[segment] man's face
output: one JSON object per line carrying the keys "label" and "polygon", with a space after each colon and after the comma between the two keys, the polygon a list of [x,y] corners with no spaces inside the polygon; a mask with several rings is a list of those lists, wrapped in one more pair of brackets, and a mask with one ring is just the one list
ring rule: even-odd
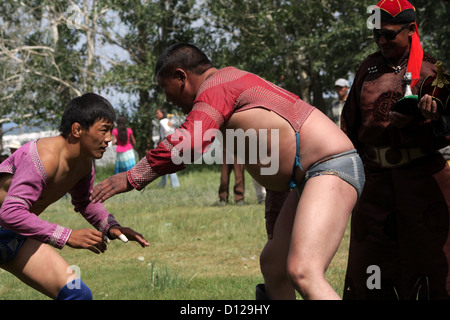
{"label": "man's face", "polygon": [[84,152],[90,157],[97,159],[101,159],[108,146],[109,142],[111,142],[111,131],[114,125],[115,124],[111,123],[104,119],[96,121],[89,129],[83,129],[81,135],[80,142]]}
{"label": "man's face", "polygon": [[187,75],[187,74],[181,71],[177,71],[171,76],[158,76],[156,80],[158,84],[164,91],[166,97],[166,101],[173,104],[181,109],[183,113],[188,114],[192,109],[196,94],[195,92],[192,92]]}
{"label": "man's face", "polygon": [[[374,30],[374,40],[380,49],[381,52],[384,57],[393,60],[400,59],[406,52],[410,46],[410,38],[414,32],[414,24],[412,23],[404,25],[392,24],[382,22],[380,30]],[[387,36],[391,33],[392,37]]]}
{"label": "man's face", "polygon": [[347,95],[349,87],[348,89],[348,87],[336,86],[335,85],[335,90],[339,97],[342,97]]}

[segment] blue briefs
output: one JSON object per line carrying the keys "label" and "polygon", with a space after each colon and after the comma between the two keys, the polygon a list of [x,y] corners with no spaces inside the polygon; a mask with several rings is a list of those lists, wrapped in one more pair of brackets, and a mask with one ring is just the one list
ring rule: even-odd
{"label": "blue briefs", "polygon": [[0,265],[11,260],[15,257],[27,238],[5,228],[0,225]]}

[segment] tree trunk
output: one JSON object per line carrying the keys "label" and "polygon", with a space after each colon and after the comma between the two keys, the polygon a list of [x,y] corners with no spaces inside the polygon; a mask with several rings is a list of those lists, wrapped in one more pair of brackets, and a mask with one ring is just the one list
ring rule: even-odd
{"label": "tree trunk", "polygon": [[312,104],[321,111],[325,113],[325,102],[323,96],[323,86],[321,80],[320,74],[316,71],[312,71],[311,74],[311,82],[312,100]]}
{"label": "tree trunk", "polygon": [[[92,0],[92,10],[89,9],[88,1],[84,0],[84,13],[86,30],[87,52],[87,64],[85,74],[85,81],[84,90],[87,92],[93,92],[93,82],[95,51],[95,41],[97,26],[97,10],[96,1]],[[89,11],[92,11],[92,18],[89,17]]]}

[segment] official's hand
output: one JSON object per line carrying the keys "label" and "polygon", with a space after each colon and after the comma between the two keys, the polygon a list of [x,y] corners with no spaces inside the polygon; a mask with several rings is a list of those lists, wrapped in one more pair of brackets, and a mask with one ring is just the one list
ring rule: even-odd
{"label": "official's hand", "polygon": [[401,113],[394,111],[390,111],[389,114],[389,119],[390,123],[396,127],[401,128],[402,128],[409,124],[413,118],[413,116],[411,115]]}
{"label": "official's hand", "polygon": [[149,244],[142,234],[136,232],[130,228],[126,227],[124,227],[114,226],[110,228],[108,232],[111,238],[120,238],[121,235],[125,235],[128,240],[135,241],[139,243],[142,247],[146,247],[150,245]]}
{"label": "official's hand", "polygon": [[66,243],[70,247],[77,249],[87,249],[97,254],[102,253],[107,249],[106,243],[103,241],[102,232],[92,229],[86,228],[87,229],[72,230],[71,234],[69,238]]}
{"label": "official's hand", "polygon": [[94,203],[99,202],[97,201],[103,202],[116,194],[117,194],[129,191],[133,189],[127,178],[127,172],[123,172],[114,175],[104,180],[96,185],[91,192],[90,200]]}
{"label": "official's hand", "polygon": [[434,120],[438,120],[440,115],[439,115],[436,101],[433,100],[432,97],[427,94],[421,98],[419,102],[418,107],[422,114],[426,119]]}

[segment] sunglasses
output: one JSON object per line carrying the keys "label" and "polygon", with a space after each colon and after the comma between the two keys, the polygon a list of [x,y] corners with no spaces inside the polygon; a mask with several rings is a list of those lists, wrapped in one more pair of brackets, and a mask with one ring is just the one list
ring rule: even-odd
{"label": "sunglasses", "polygon": [[404,25],[400,28],[400,29],[396,31],[388,29],[373,29],[373,34],[375,39],[378,40],[383,36],[386,40],[391,41],[392,41],[396,38],[399,33],[406,29],[409,25],[409,23]]}

